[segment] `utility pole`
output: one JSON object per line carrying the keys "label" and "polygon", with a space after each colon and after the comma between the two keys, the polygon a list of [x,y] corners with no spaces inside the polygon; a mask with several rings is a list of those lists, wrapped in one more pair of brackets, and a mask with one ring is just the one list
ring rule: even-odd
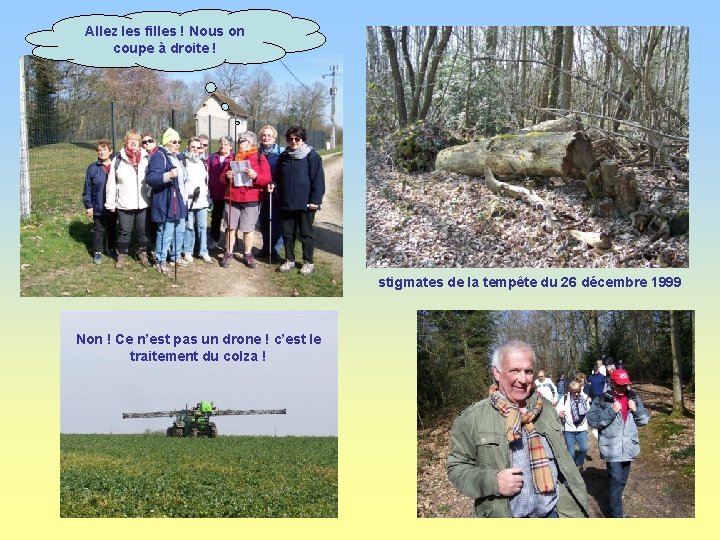
{"label": "utility pole", "polygon": [[334,149],[336,146],[336,139],[335,116],[335,101],[337,93],[337,89],[335,83],[336,70],[338,69],[338,65],[329,66],[331,73],[322,76],[324,79],[327,75],[332,77],[332,83],[330,91],[331,101],[331,111],[330,115],[331,125],[331,132],[330,149]]}

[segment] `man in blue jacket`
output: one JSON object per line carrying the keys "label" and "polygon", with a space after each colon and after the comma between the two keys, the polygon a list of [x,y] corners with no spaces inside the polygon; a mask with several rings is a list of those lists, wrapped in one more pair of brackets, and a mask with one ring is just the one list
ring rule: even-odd
{"label": "man in blue jacket", "polygon": [[606,377],[600,372],[598,368],[595,368],[591,374],[589,375],[587,379],[591,386],[591,393],[590,397],[593,398],[604,393],[605,389],[606,381]]}
{"label": "man in blue jacket", "polygon": [[601,458],[605,460],[609,478],[609,493],[611,517],[624,517],[622,495],[629,475],[631,462],[640,454],[638,427],[648,424],[650,416],[639,397],[629,386],[631,382],[627,371],[617,368],[610,376],[612,391],[605,394],[600,394],[594,398],[587,417],[590,426],[599,430],[599,445]]}

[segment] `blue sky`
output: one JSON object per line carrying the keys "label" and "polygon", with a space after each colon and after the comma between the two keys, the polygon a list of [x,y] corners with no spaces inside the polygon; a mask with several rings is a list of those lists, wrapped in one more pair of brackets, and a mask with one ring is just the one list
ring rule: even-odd
{"label": "blue sky", "polygon": [[[276,88],[282,88],[287,82],[297,87],[300,83],[311,88],[317,81],[327,87],[329,93],[332,82],[330,66],[334,65],[338,67],[336,71],[335,83],[337,88],[336,109],[336,125],[343,126],[343,58],[339,55],[321,54],[317,51],[289,53],[279,61],[247,66],[250,72],[258,67],[269,71],[273,78]],[[179,79],[189,84],[195,82],[202,82],[205,71],[181,73],[183,72],[168,73],[169,77]],[[330,109],[329,100],[325,111],[329,119]]]}
{"label": "blue sky", "polygon": [[[287,312],[162,311],[78,312],[68,311],[62,313],[60,376],[60,428],[62,433],[141,433],[147,429],[164,431],[173,421],[169,418],[145,419],[122,419],[122,413],[176,410],[203,400],[213,401],[219,409],[287,409],[287,415],[222,416],[215,419],[220,435],[334,435],[338,434],[337,383],[337,313],[329,311]],[[130,352],[152,353],[198,353],[198,362],[136,362],[131,360]],[[197,337],[197,345],[138,344],[138,336]],[[227,336],[261,336],[261,345],[222,344],[222,337]],[[219,345],[202,345],[202,336],[218,336]],[[207,351],[219,354],[218,362],[206,362],[201,359]],[[100,337],[103,342],[90,344],[90,339],[78,340],[79,335]],[[311,335],[321,342],[309,344]],[[243,362],[233,356],[242,353]],[[299,343],[304,334],[307,344]],[[257,354],[258,361],[252,361],[252,354]],[[128,335],[136,341],[128,343]]]}

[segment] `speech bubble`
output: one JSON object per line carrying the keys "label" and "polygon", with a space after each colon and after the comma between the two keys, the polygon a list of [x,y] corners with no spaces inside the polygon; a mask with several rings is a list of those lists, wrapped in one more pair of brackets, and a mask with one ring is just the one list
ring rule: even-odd
{"label": "speech bubble", "polygon": [[216,67],[224,63],[243,64],[257,64],[275,61],[289,53],[306,51],[322,46],[326,40],[317,23],[308,19],[296,17],[278,10],[254,9],[231,12],[217,9],[202,9],[182,13],[153,11],[133,13],[122,16],[93,14],[70,17],[54,23],[52,29],[29,33],[25,40],[34,45],[33,55],[52,60],[63,60],[90,67],[118,68],[139,66],[161,71],[198,71]]}

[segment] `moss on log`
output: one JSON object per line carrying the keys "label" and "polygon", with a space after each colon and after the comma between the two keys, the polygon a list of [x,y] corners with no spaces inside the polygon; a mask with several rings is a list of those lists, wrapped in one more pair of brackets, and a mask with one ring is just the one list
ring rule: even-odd
{"label": "moss on log", "polygon": [[584,178],[591,168],[594,160],[591,142],[583,132],[532,132],[524,134],[508,134],[445,149],[438,154],[435,165],[437,169],[475,176],[482,176],[486,168],[490,168],[496,175],[558,176],[570,178]]}

